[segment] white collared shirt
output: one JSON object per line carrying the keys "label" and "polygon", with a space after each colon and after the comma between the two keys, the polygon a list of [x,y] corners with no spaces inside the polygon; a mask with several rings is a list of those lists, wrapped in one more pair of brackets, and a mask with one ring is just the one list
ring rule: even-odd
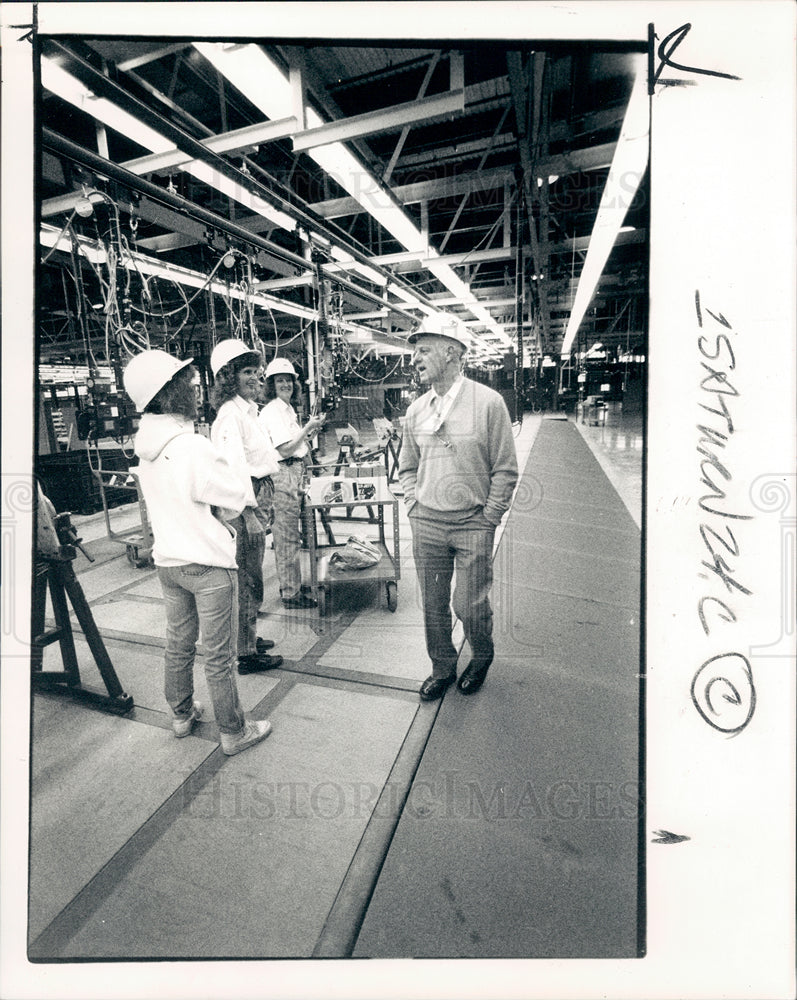
{"label": "white collared shirt", "polygon": [[257,419],[257,405],[253,402],[248,402],[238,395],[221,405],[211,429],[211,440],[247,485],[248,506],[257,506],[250,479],[273,475],[278,470],[280,457],[273,445],[264,426]]}
{"label": "white collared shirt", "polygon": [[[261,411],[258,420],[265,429],[276,448],[291,441],[300,433],[301,429],[296,412],[291,404],[279,398],[274,398]],[[290,457],[302,458],[308,454],[309,450],[306,442],[302,440]]]}
{"label": "white collared shirt", "polygon": [[430,408],[434,416],[428,432],[435,433],[440,429],[452,407],[459,393],[464,382],[464,376],[460,373],[456,377],[448,391],[441,396],[432,386],[431,393]]}

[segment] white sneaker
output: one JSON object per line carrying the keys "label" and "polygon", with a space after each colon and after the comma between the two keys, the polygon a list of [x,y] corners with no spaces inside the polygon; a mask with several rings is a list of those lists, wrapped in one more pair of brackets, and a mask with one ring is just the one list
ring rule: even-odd
{"label": "white sneaker", "polygon": [[246,720],[243,731],[238,734],[220,734],[221,744],[223,752],[228,755],[234,755],[265,739],[271,731],[271,724],[266,720]]}
{"label": "white sneaker", "polygon": [[182,738],[188,736],[191,732],[195,723],[202,717],[203,711],[203,705],[197,701],[193,701],[191,712],[187,717],[181,717],[173,716],[172,721],[172,726],[174,734],[177,738]]}

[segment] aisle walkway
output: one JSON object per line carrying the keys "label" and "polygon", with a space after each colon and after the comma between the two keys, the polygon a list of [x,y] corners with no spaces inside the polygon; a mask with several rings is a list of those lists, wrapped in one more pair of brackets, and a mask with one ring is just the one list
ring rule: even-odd
{"label": "aisle walkway", "polygon": [[637,949],[637,845],[639,532],[587,446],[569,420],[545,420],[536,438],[495,563],[496,658],[480,695],[467,699],[452,688],[446,693],[353,952],[361,957],[634,957]]}
{"label": "aisle walkway", "polygon": [[[259,632],[276,638],[286,661],[281,670],[239,678],[246,711],[271,719],[275,731],[266,742],[237,758],[224,758],[217,746],[211,712],[190,738],[174,741],[162,697],[162,647],[165,622],[155,573],[130,567],[119,544],[106,538],[101,516],[82,521],[79,529],[98,562],[90,566],[79,556],[80,578],[124,687],[134,698],[136,708],[125,718],[110,717],[57,694],[36,694],[33,713],[30,929],[30,958],[313,957],[365,953],[394,849],[377,885],[377,879],[396,828],[417,807],[418,769],[428,767],[440,726],[447,726],[448,705],[419,705],[416,691],[427,669],[406,520],[402,517],[402,575],[397,612],[392,616],[369,588],[353,588],[325,620],[304,612],[285,612],[279,603],[270,552],[266,558],[267,592]],[[549,731],[569,724],[554,702],[579,688],[560,663],[542,670],[546,685],[529,690],[534,699],[551,698],[551,714],[538,736],[548,746]],[[497,666],[482,694],[468,704],[471,714],[487,713],[510,674]],[[517,441],[522,467],[542,422],[537,418],[525,420]],[[84,683],[100,684],[84,643],[77,638]],[[527,548],[529,539],[511,534],[499,545],[499,567],[508,553]],[[522,633],[509,627],[513,656],[528,657]],[[480,784],[489,798],[494,771],[463,773]],[[209,705],[202,669],[196,670],[197,696]],[[525,624],[530,590],[513,607]],[[512,518],[521,517],[525,494],[519,492]],[[112,512],[116,527],[136,513]],[[532,637],[533,644],[547,646],[554,636]],[[514,837],[507,826],[505,847],[510,850]],[[589,742],[595,735],[584,720]],[[57,646],[45,653],[58,659]],[[372,906],[362,923],[376,883]],[[609,677],[607,693],[618,683]]]}

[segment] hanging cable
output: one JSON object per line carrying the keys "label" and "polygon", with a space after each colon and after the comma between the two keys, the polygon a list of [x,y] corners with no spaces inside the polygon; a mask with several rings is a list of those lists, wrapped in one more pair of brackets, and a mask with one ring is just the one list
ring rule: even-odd
{"label": "hanging cable", "polygon": [[86,327],[87,306],[80,268],[77,237],[70,225],[71,245],[71,254],[73,275],[77,288],[76,303],[78,320],[87,360],[95,371],[99,367],[93,352]]}
{"label": "hanging cable", "polygon": [[73,209],[62,229],[57,236],[53,245],[45,256],[41,259],[40,263],[44,265],[58,248],[59,243],[64,236],[70,229],[74,218],[76,214],[76,209]]}

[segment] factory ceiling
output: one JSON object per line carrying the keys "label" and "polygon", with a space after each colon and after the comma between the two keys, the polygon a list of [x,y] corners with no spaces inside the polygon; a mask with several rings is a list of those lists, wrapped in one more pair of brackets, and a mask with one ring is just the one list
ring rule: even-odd
{"label": "factory ceiling", "polygon": [[[396,353],[420,318],[441,310],[460,318],[474,338],[473,357],[489,365],[517,346],[520,317],[524,361],[601,347],[611,356],[645,353],[649,207],[647,156],[625,171],[620,157],[631,111],[639,53],[620,46],[470,43],[465,47],[282,45],[268,39],[231,42],[95,40],[41,38],[41,206],[40,349],[42,360],[80,359],[88,337],[95,357],[148,340],[154,344],[177,338],[181,349],[241,331],[248,318],[267,347],[290,342],[320,318],[332,334],[367,349]],[[622,207],[592,277],[586,262],[596,247],[602,203]]]}

